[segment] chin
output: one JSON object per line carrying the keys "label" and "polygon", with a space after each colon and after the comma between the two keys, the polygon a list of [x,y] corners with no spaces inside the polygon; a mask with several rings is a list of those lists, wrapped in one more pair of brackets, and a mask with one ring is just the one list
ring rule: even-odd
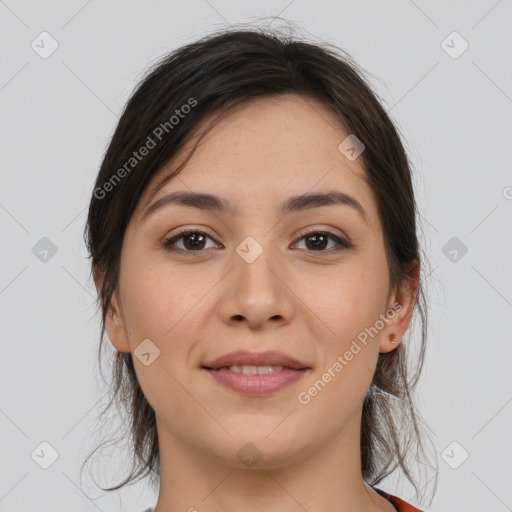
{"label": "chin", "polygon": [[211,453],[218,460],[222,460],[223,464],[233,468],[253,470],[273,470],[289,466],[301,460],[310,452],[314,453],[315,447],[302,446],[290,436],[290,432],[285,430],[277,431],[274,426],[274,431],[269,436],[270,429],[250,429],[255,434],[251,435],[246,429],[242,435],[235,435],[231,438],[225,439],[225,442],[212,447]]}

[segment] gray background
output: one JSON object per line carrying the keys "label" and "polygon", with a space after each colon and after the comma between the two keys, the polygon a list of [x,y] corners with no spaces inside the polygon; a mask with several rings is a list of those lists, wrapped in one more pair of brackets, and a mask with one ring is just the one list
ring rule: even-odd
{"label": "gray background", "polygon": [[[0,289],[2,348],[0,375],[0,511],[140,511],[156,502],[156,497],[143,483],[118,493],[104,493],[86,479],[81,486],[78,473],[81,461],[100,438],[96,417],[103,393],[96,363],[99,324],[82,233],[95,174],[122,107],[146,67],[160,55],[220,27],[278,14],[299,24],[307,33],[343,47],[367,70],[380,79],[371,79],[403,135],[415,170],[414,180],[423,222],[422,241],[432,266],[428,287],[431,304],[431,331],[424,376],[418,389],[418,406],[430,426],[439,460],[439,485],[430,511],[512,511],[510,478],[512,401],[510,316],[512,305],[511,243],[512,183],[510,148],[512,129],[512,1],[417,1],[408,0],[347,2],[189,0],[185,2],[83,1],[49,2],[0,0],[1,67],[0,71],[1,147],[0,221],[2,229]],[[117,483],[114,470],[123,463],[123,453],[115,449],[105,463],[103,485]],[[412,490],[398,478],[386,480],[380,487],[414,502]],[[51,40],[39,34],[46,30],[59,45],[56,51],[45,59],[30,46],[34,40],[40,52],[51,49]],[[46,470],[40,467],[52,452],[43,442],[48,442],[59,456]],[[470,46],[459,56],[463,41],[450,34],[456,31]],[[470,455],[462,463],[462,449]]]}

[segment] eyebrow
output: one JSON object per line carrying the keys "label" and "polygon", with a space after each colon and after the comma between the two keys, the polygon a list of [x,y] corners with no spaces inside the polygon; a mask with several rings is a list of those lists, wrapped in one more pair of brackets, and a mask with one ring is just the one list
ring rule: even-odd
{"label": "eyebrow", "polygon": [[[333,190],[322,193],[308,193],[291,197],[281,204],[278,211],[282,216],[313,208],[336,205],[348,206],[354,209],[363,219],[369,225],[369,220],[368,215],[358,200],[349,194],[336,190]],[[164,206],[175,205],[189,207],[207,211],[213,211],[225,214],[236,214],[236,208],[227,200],[211,194],[186,191],[175,191],[161,198],[154,202],[145,209],[142,214],[142,220],[146,219],[149,215]]]}

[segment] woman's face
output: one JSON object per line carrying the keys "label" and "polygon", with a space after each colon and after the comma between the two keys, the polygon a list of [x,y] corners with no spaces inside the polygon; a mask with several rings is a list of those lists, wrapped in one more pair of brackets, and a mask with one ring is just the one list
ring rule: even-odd
{"label": "woman's face", "polygon": [[[292,95],[284,97],[258,99],[232,109],[205,137],[184,170],[153,195],[156,184],[180,164],[191,143],[162,170],[145,191],[127,229],[122,250],[118,294],[106,320],[109,339],[119,351],[131,352],[141,388],[156,414],[160,446],[199,453],[204,457],[239,467],[257,462],[260,469],[289,464],[339,443],[347,457],[359,451],[358,441],[362,402],[371,382],[379,353],[393,350],[387,335],[394,332],[398,341],[408,326],[413,297],[402,290],[390,295],[383,236],[375,195],[365,181],[361,159],[338,148],[347,135],[334,113],[317,101]],[[203,367],[220,356],[241,350],[257,354],[274,350],[299,361],[306,370],[283,369],[283,374],[244,376],[230,370],[209,370]],[[206,200],[195,206],[167,201],[147,213],[147,207],[175,192],[214,195],[229,206],[225,211],[213,208],[214,201]],[[331,192],[350,196],[352,202],[291,201],[291,197]],[[217,371],[239,387],[230,387],[217,378]],[[195,235],[177,237],[182,230],[198,231]],[[166,248],[165,241],[176,237],[173,243]],[[282,384],[273,389],[270,379]],[[346,247],[337,238],[352,245]]]}

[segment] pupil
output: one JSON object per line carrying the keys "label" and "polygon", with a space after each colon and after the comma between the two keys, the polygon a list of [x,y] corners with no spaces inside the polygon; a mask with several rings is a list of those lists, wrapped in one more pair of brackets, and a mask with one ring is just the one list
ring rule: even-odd
{"label": "pupil", "polygon": [[[322,238],[324,243],[326,238],[324,235],[320,234],[316,234],[314,235],[310,235],[307,240]],[[313,247],[317,248],[320,247],[324,247],[324,245],[321,241],[320,243],[313,243]]]}
{"label": "pupil", "polygon": [[[205,238],[201,235],[196,233],[197,234],[191,234],[187,235],[186,240],[189,241],[194,237],[197,237],[201,239]],[[197,240],[194,242],[192,242],[191,246],[197,248],[198,246],[203,240],[199,240],[198,242]],[[187,248],[189,248],[188,245],[190,244],[186,244],[187,246]]]}

